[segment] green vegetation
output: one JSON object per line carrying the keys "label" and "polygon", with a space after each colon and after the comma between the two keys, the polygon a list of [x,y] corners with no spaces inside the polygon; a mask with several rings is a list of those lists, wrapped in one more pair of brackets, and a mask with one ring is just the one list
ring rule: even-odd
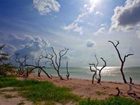
{"label": "green vegetation", "polygon": [[55,102],[66,103],[70,101],[74,101],[75,102],[79,100],[80,98],[78,96],[74,95],[70,92],[70,89],[63,87],[58,87],[51,83],[47,81],[41,82],[33,80],[18,80],[14,77],[7,77],[1,76],[0,79],[0,88],[5,87],[17,87],[17,89],[21,95],[28,99],[29,100],[35,102],[33,103],[44,101]]}
{"label": "green vegetation", "polygon": [[[14,87],[14,90],[19,91],[19,94],[26,98],[30,101],[34,102],[35,105],[41,105],[42,102],[46,104],[47,105],[55,105],[56,102],[64,104],[69,102],[78,103],[78,105],[140,105],[140,102],[132,100],[132,99],[120,97],[113,97],[106,100],[98,100],[82,99],[75,95],[70,92],[70,89],[63,87],[58,87],[54,85],[54,84],[47,81],[42,82],[44,81],[28,80],[18,80],[14,77],[7,77],[1,76],[0,79],[0,88],[7,87]],[[6,97],[9,98],[9,97],[10,96]]]}
{"label": "green vegetation", "polygon": [[140,105],[140,102],[132,100],[132,99],[121,97],[111,97],[111,98],[104,100],[94,100],[86,99],[85,101],[85,99],[79,102],[79,105]]}

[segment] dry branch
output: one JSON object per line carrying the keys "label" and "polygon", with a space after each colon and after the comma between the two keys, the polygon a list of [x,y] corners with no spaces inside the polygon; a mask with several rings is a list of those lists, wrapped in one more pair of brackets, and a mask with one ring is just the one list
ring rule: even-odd
{"label": "dry branch", "polygon": [[133,54],[127,54],[123,57],[122,58],[119,50],[118,48],[119,42],[118,40],[116,44],[115,43],[111,41],[107,41],[112,44],[117,52],[119,58],[121,62],[121,66],[120,69],[124,83],[127,83],[127,81],[125,77],[124,70],[124,65],[127,57],[132,56],[130,55],[135,55]]}

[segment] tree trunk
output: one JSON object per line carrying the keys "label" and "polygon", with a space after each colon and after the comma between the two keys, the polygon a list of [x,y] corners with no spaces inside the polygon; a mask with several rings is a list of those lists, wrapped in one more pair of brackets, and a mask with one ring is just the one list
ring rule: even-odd
{"label": "tree trunk", "polygon": [[60,74],[59,70],[56,70],[58,75],[60,79],[60,80],[64,80]]}
{"label": "tree trunk", "polygon": [[102,82],[101,81],[101,69],[99,72],[99,78],[97,82],[98,83]]}
{"label": "tree trunk", "polygon": [[92,77],[92,84],[94,84],[94,80],[96,73],[94,73]]}
{"label": "tree trunk", "polygon": [[38,77],[40,77],[41,71],[39,68],[38,73]]}
{"label": "tree trunk", "polygon": [[40,68],[47,76],[47,77],[51,79],[51,78],[47,72],[42,68]]}
{"label": "tree trunk", "polygon": [[120,69],[124,83],[126,84],[127,83],[123,70],[124,62],[123,62]]}

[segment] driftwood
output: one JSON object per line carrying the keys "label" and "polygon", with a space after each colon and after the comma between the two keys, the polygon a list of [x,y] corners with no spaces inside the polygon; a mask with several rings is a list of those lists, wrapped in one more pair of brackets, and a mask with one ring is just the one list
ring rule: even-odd
{"label": "driftwood", "polygon": [[122,95],[122,93],[119,88],[120,87],[116,87],[117,93],[115,96],[120,96],[121,93]]}
{"label": "driftwood", "polygon": [[134,82],[133,84],[132,79],[130,76],[130,83],[128,83],[129,89],[127,92],[128,95],[136,100],[139,99],[140,99],[140,96],[137,95],[136,91],[133,90],[134,86]]}

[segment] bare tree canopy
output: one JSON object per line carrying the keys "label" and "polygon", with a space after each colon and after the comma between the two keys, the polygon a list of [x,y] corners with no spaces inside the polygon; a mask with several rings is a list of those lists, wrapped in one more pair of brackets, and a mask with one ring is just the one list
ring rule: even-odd
{"label": "bare tree canopy", "polygon": [[[100,59],[104,62],[104,65],[100,68],[98,68],[99,62],[99,61],[96,55],[95,54],[96,64],[95,63],[91,64],[89,64],[90,66],[90,71],[93,72],[92,81],[92,85],[94,82],[94,77],[97,81],[97,83],[100,83],[101,81],[101,73],[102,71],[106,66],[107,65],[105,60],[101,57]],[[92,67],[93,65],[94,69]],[[96,76],[98,75],[98,77]],[[97,73],[98,71],[98,74]]]}
{"label": "bare tree canopy", "polygon": [[135,55],[133,54],[127,54],[123,57],[122,57],[118,48],[119,43],[120,44],[118,40],[116,44],[115,43],[111,41],[107,41],[112,44],[117,52],[119,58],[121,62],[121,66],[120,69],[124,83],[127,83],[127,81],[125,77],[124,70],[124,65],[127,57],[132,56],[130,55]]}
{"label": "bare tree canopy", "polygon": [[[27,63],[27,60],[30,58],[26,55],[21,57],[19,53],[16,53],[15,56],[15,61],[18,65],[18,75],[25,75],[25,71]],[[26,71],[26,77],[28,77],[28,71]]]}
{"label": "bare tree canopy", "polygon": [[57,73],[60,79],[63,80],[63,78],[60,73],[60,69],[62,61],[62,59],[67,53],[69,49],[66,48],[61,50],[57,53],[56,52],[53,47],[51,47],[52,51],[52,53],[47,53],[46,57],[51,63],[53,67]]}

